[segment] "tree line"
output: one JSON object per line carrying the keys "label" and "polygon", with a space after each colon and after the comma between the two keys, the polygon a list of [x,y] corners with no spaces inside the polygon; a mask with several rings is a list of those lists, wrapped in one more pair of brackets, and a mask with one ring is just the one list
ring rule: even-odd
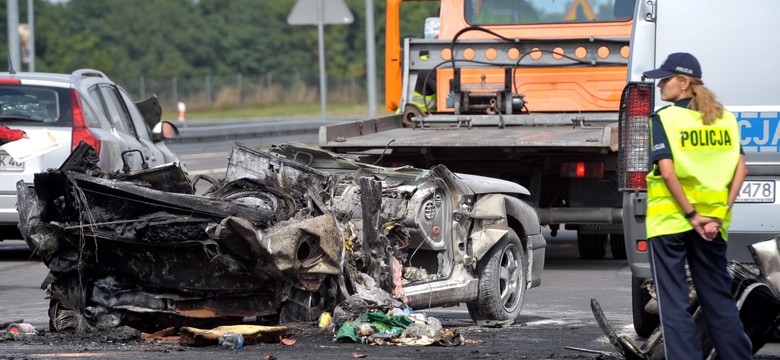
{"label": "tree line", "polygon": [[[140,76],[157,77],[192,77],[227,74],[295,73],[307,78],[316,78],[318,70],[317,26],[291,26],[285,21],[297,0],[35,0],[34,5],[36,71],[66,73],[81,68],[95,68],[118,80],[136,81]],[[329,78],[346,79],[366,76],[365,35],[365,0],[344,0],[356,20],[350,25],[325,26],[326,64]],[[383,83],[385,4],[383,0],[374,0],[376,57],[379,85]],[[417,29],[422,32],[424,19],[438,5],[431,3],[405,18],[403,28]],[[20,1],[20,23],[27,23],[26,1]],[[7,46],[7,25],[0,28],[0,41]],[[6,19],[7,7],[0,7],[0,19]],[[8,51],[0,53],[0,59],[7,65]]]}

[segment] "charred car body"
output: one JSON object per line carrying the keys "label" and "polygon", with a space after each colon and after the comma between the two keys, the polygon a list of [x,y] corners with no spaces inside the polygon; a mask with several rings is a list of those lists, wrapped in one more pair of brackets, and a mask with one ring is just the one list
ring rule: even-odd
{"label": "charred car body", "polygon": [[494,179],[450,173],[443,165],[426,170],[410,168],[383,168],[357,162],[343,156],[296,144],[282,144],[264,153],[236,143],[225,176],[202,195],[194,195],[193,184],[201,178],[189,179],[175,163],[137,172],[105,174],[95,167],[86,144],[58,169],[35,175],[33,186],[19,182],[20,229],[29,245],[41,256],[51,272],[42,285],[51,297],[50,317],[52,330],[107,328],[126,324],[146,331],[169,326],[223,324],[251,317],[311,321],[346,299],[356,296],[375,304],[421,308],[466,303],[473,319],[484,325],[511,323],[519,314],[527,289],[540,285],[545,243],[535,211],[520,198],[529,192],[517,184]]}

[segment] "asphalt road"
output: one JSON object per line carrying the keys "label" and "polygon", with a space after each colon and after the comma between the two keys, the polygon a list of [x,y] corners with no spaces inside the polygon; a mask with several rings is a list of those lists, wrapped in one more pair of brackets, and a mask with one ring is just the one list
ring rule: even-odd
{"label": "asphalt road", "polygon": [[[444,327],[454,329],[477,343],[456,347],[397,347],[336,343],[332,341],[332,335],[323,333],[313,326],[295,328],[287,336],[297,340],[295,345],[266,344],[247,346],[239,350],[228,350],[217,347],[201,348],[183,348],[171,343],[149,343],[116,340],[100,335],[70,338],[48,334],[42,337],[20,341],[0,341],[0,359],[80,357],[122,359],[127,358],[205,359],[260,358],[271,356],[279,359],[350,358],[363,354],[368,359],[422,358],[431,359],[471,358],[552,359],[597,359],[599,355],[567,349],[573,347],[609,352],[614,350],[597,325],[590,309],[590,299],[595,298],[600,302],[605,314],[619,334],[634,337],[640,344],[644,339],[635,338],[631,324],[630,288],[630,272],[624,260],[582,260],[578,258],[575,233],[562,231],[556,238],[546,234],[548,242],[546,262],[541,286],[527,292],[522,313],[514,325],[504,328],[477,328],[470,319],[465,306],[415,310],[440,319]],[[0,246],[0,322],[22,319],[40,329],[48,329],[48,301],[39,286],[47,273],[46,267],[29,253],[25,243],[18,241],[4,241]],[[206,147],[189,151],[176,150],[192,174],[203,174],[218,178],[223,174],[227,162],[228,150]],[[780,344],[770,344],[759,352],[757,359],[780,359]]]}
{"label": "asphalt road", "polygon": [[[540,350],[546,353],[543,358],[594,358],[595,355],[565,349],[566,345],[605,351],[613,351],[606,338],[601,335],[589,308],[590,298],[598,298],[610,319],[621,333],[630,334],[630,274],[625,262],[616,260],[588,261],[578,259],[574,234],[562,232],[557,238],[549,238],[549,246],[542,286],[531,290],[527,293],[522,314],[514,326],[502,329],[474,327],[464,306],[429,309],[417,309],[442,320],[444,326],[460,329],[468,339],[482,340],[486,343],[445,349],[434,347],[418,349],[421,353],[411,358],[419,357],[430,351],[435,359],[442,355],[470,358],[492,356],[503,358],[526,356],[530,359],[538,358]],[[0,271],[3,275],[0,287],[0,322],[22,319],[40,329],[48,329],[48,302],[39,286],[48,271],[38,259],[32,258],[22,241],[7,241],[0,244]],[[47,350],[47,346],[0,341],[0,358],[13,354],[28,358],[45,358],[55,353],[64,355],[71,350],[55,346]],[[380,358],[394,352],[373,347],[330,342],[327,335],[321,350],[345,359],[355,348],[363,353],[374,354],[371,358]],[[275,349],[277,358],[298,358],[299,354],[294,347]],[[186,357],[211,358],[213,349],[190,349]],[[94,346],[87,345],[81,356],[107,351],[96,337]],[[105,354],[121,355],[123,350],[112,349]],[[253,351],[254,345],[243,350]]]}
{"label": "asphalt road", "polygon": [[[230,351],[216,347],[204,348],[181,348],[173,344],[158,343],[154,344],[124,343],[112,341],[97,335],[92,339],[77,338],[70,340],[59,338],[42,343],[38,342],[0,341],[0,359],[43,358],[65,357],[198,359],[260,357],[272,355],[279,359],[299,359],[312,358],[312,351],[319,353],[321,358],[352,358],[352,353],[367,354],[369,359],[395,359],[400,357],[437,359],[454,358],[597,359],[599,355],[567,349],[573,347],[604,351],[614,351],[599,329],[590,310],[590,298],[597,298],[607,317],[619,334],[633,337],[640,343],[643,339],[634,337],[631,324],[630,295],[630,272],[623,260],[582,260],[578,258],[574,232],[561,232],[556,238],[548,237],[548,249],[542,285],[527,292],[522,314],[513,326],[505,328],[480,328],[473,325],[464,306],[416,310],[440,319],[444,327],[457,329],[468,339],[483,342],[453,348],[433,347],[418,348],[400,347],[384,347],[355,344],[333,343],[330,335],[321,333],[314,327],[293,332],[289,337],[298,340],[294,346],[267,344],[247,346],[239,351]],[[22,319],[40,329],[47,329],[48,318],[47,314],[48,302],[39,286],[48,270],[38,259],[33,258],[22,241],[7,241],[0,244],[0,322]],[[780,359],[780,345],[770,344],[759,352],[757,359]]]}

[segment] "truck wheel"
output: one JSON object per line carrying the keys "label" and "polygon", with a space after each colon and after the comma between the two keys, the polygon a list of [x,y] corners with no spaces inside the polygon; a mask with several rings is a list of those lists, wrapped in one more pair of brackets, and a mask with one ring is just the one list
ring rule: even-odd
{"label": "truck wheel", "polygon": [[613,259],[618,259],[623,260],[627,259],[626,248],[624,237],[624,235],[620,234],[610,234],[610,245]]}
{"label": "truck wheel", "polygon": [[644,281],[642,278],[632,277],[632,308],[634,329],[639,336],[646,337],[650,335],[657,327],[660,323],[660,319],[658,315],[649,313],[645,311],[645,306],[651,298],[648,290],[641,287]]}
{"label": "truck wheel", "polygon": [[608,236],[607,234],[582,234],[578,232],[577,238],[578,240],[578,248],[581,259],[604,259],[606,252],[606,244]]}
{"label": "truck wheel", "polygon": [[513,323],[520,313],[524,300],[528,278],[527,269],[528,261],[520,240],[515,232],[511,228],[494,247],[481,259],[477,269],[479,279],[478,298],[466,304],[470,315],[479,325],[486,326],[508,324]]}

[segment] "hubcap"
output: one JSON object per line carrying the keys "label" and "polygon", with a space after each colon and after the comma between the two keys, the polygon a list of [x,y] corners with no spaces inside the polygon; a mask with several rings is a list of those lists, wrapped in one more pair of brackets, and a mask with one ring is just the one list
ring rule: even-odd
{"label": "hubcap", "polygon": [[504,249],[501,255],[500,261],[499,278],[499,288],[501,296],[501,301],[502,305],[507,312],[512,312],[518,306],[520,294],[522,290],[520,284],[520,271],[522,271],[520,262],[519,250],[513,243]]}

